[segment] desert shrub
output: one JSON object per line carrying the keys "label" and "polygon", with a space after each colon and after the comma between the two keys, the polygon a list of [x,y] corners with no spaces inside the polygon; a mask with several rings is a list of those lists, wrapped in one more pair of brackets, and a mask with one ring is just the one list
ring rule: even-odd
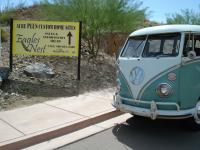
{"label": "desert shrub", "polygon": [[5,12],[0,12],[0,24],[6,25],[10,24],[9,23],[10,18],[15,14],[11,11],[7,11]]}
{"label": "desert shrub", "polygon": [[19,9],[24,8],[26,3],[25,2],[27,1],[23,0],[19,2],[17,3],[19,4],[15,5],[11,3],[9,3],[9,0],[5,6],[1,6],[1,3],[0,6],[2,9],[0,11],[0,24],[7,25],[9,25],[10,19],[11,18],[16,18],[14,17],[18,14],[16,14],[16,10]]}
{"label": "desert shrub", "polygon": [[170,14],[167,15],[167,23],[170,24],[193,24],[200,25],[200,4],[199,6],[199,10],[198,12],[194,12],[193,10],[186,9],[182,10],[178,13]]}
{"label": "desert shrub", "polygon": [[135,30],[143,25],[147,15],[146,8],[142,9],[142,3],[138,1],[128,0],[69,0],[54,0],[50,1],[46,0],[42,0],[41,3],[40,16],[47,20],[59,20],[82,21],[83,24],[82,29],[82,36],[84,40],[84,45],[87,48],[83,51],[86,53],[92,58],[96,58],[98,55],[100,49],[100,45],[103,37],[106,33],[119,32],[130,32]]}
{"label": "desert shrub", "polygon": [[8,42],[9,38],[9,32],[5,31],[7,30],[1,29],[0,28],[1,32],[1,41],[4,42]]}

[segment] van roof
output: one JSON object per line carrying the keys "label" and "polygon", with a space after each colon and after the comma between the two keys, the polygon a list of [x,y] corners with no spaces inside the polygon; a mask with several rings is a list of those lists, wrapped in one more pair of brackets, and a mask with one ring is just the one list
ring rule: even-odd
{"label": "van roof", "polygon": [[130,37],[133,36],[147,35],[154,34],[171,33],[184,32],[200,32],[200,25],[163,25],[159,26],[149,27],[141,29],[135,31],[130,34]]}

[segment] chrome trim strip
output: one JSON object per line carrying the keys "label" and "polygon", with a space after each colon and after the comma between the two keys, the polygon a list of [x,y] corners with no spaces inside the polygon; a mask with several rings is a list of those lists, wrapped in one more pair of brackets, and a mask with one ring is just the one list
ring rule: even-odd
{"label": "chrome trim strip", "polygon": [[[126,112],[135,115],[137,115],[151,118],[152,119],[160,118],[169,119],[182,119],[194,116],[195,114],[196,108],[193,108],[185,110],[180,110],[180,108],[177,103],[177,110],[158,110],[155,104],[162,104],[165,102],[159,102],[155,103],[154,101],[150,102],[151,106],[151,109],[143,108],[127,105],[121,103],[121,99],[119,95],[117,93],[114,95],[113,102],[113,106],[117,109],[123,112]],[[138,102],[146,103],[145,101],[135,101]],[[172,104],[170,103],[169,103],[167,104]]]}
{"label": "chrome trim strip", "polygon": [[123,99],[123,100],[129,101],[129,102],[134,102],[139,104],[141,103],[141,104],[149,104],[150,105],[152,104],[152,101],[155,102],[156,105],[163,105],[163,106],[175,106],[177,108],[177,111],[180,111],[180,106],[177,103],[173,103],[173,102],[156,102],[152,100],[152,101],[142,101],[142,100],[134,100],[134,99],[124,98],[124,97],[118,96],[120,99]]}
{"label": "chrome trim strip", "polygon": [[182,63],[183,66],[188,65],[194,63],[200,62],[200,57],[197,57],[197,58],[183,62]]}
{"label": "chrome trim strip", "polygon": [[[178,111],[166,110],[158,110],[154,113],[156,113],[156,118],[159,118],[160,115],[162,119],[165,115],[167,118],[174,117],[179,117],[184,116],[184,118],[188,118],[186,116],[190,117],[194,115],[195,109],[196,108],[192,108],[192,109]],[[151,115],[152,113],[150,109],[141,108],[127,105],[122,104],[118,107],[122,112],[126,112],[137,115],[151,118]]]}
{"label": "chrome trim strip", "polygon": [[176,65],[170,68],[169,68],[158,74],[149,80],[141,89],[137,97],[137,99],[141,99],[142,96],[144,92],[149,86],[150,85],[155,81],[159,79],[159,78],[165,74],[166,74],[179,68],[181,65],[179,64],[180,65]]}

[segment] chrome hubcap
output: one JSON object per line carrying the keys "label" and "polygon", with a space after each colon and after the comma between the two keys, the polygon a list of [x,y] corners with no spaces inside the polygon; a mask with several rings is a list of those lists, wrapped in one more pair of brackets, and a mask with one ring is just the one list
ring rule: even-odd
{"label": "chrome hubcap", "polygon": [[200,125],[200,102],[198,102],[196,106],[195,114],[194,115],[194,119],[196,123]]}

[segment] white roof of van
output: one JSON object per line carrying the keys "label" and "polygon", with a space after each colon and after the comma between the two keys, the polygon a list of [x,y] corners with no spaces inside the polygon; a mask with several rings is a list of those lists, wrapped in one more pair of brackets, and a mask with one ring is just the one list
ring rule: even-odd
{"label": "white roof of van", "polygon": [[159,26],[149,27],[137,30],[134,32],[129,35],[131,36],[147,35],[153,34],[168,33],[186,32],[200,32],[200,25],[163,25]]}

